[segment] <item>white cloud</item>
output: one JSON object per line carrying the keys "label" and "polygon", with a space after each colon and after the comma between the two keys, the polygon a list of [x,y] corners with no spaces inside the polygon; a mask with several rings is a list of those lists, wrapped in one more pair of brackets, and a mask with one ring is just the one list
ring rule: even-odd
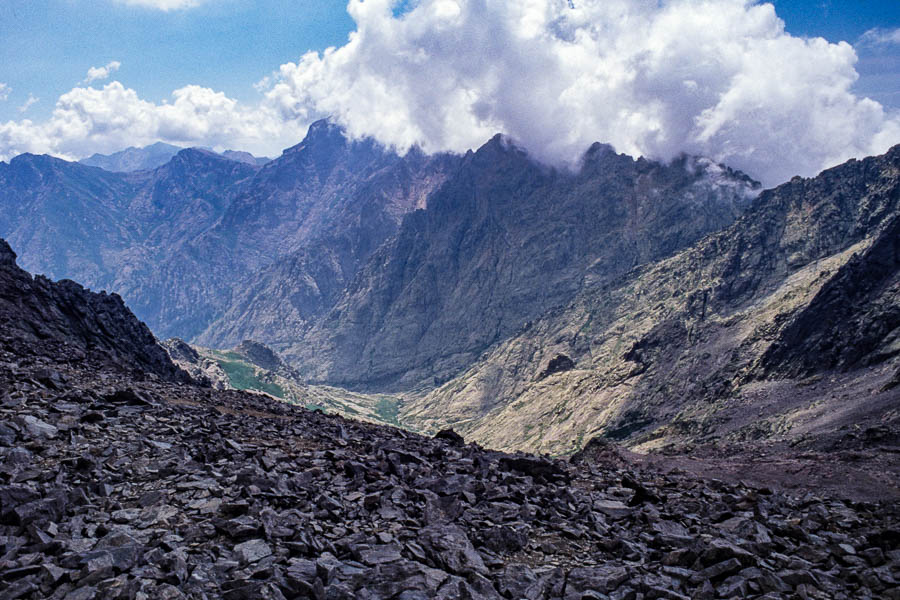
{"label": "white cloud", "polygon": [[[158,141],[238,148],[267,156],[299,141],[312,120],[328,115],[354,136],[371,136],[402,151],[417,144],[427,151],[462,151],[479,146],[496,132],[505,133],[539,159],[555,164],[574,164],[593,141],[612,143],[620,152],[667,160],[682,152],[705,156],[743,170],[771,186],[798,174],[807,176],[851,157],[879,153],[900,141],[900,116],[850,91],[857,78],[855,50],[848,44],[792,37],[771,5],[747,0],[578,0],[572,8],[568,0],[418,0],[401,17],[394,16],[395,0],[349,0],[348,9],[357,26],[345,46],[307,54],[255,85],[265,96],[257,105],[242,104],[208,88],[189,86],[175,91],[171,102],[151,103],[114,80],[100,90],[78,87],[60,97],[50,119],[40,124],[25,120],[0,124],[0,159],[27,151],[75,157]],[[172,0],[151,3],[170,10],[185,4]]]}
{"label": "white cloud", "polygon": [[879,28],[874,28],[865,32],[859,39],[858,44],[862,45],[873,46],[893,45],[895,44],[900,45],[900,28],[891,29]]}
{"label": "white cloud", "polygon": [[95,81],[108,79],[112,73],[116,71],[121,67],[121,63],[118,61],[112,61],[102,67],[93,67],[89,68],[86,78],[81,83],[88,84]]}
{"label": "white cloud", "polygon": [[120,3],[133,6],[137,6],[165,11],[177,10],[191,8],[198,6],[206,0],[116,0]]}
{"label": "white cloud", "polygon": [[30,92],[27,100],[23,104],[23,105],[18,108],[19,112],[24,113],[30,109],[30,107],[39,102],[39,98],[33,96]]}
{"label": "white cloud", "polygon": [[6,101],[8,98],[11,91],[11,88],[5,83],[0,82],[0,101]]}
{"label": "white cloud", "polygon": [[214,147],[242,148],[261,155],[296,143],[305,133],[306,123],[284,123],[275,111],[264,106],[244,106],[220,92],[197,86],[187,86],[172,93],[172,101],[158,104],[141,99],[136,92],[115,81],[107,84],[101,89],[89,88],[76,88],[60,97],[50,118],[41,124],[26,120],[0,124],[0,160],[6,160],[22,152],[47,153],[66,158],[79,158],[97,152],[112,152],[131,145],[143,146],[160,140],[180,145],[206,145]]}
{"label": "white cloud", "polygon": [[848,44],[797,38],[787,34],[772,5],[740,0],[582,0],[571,5],[565,0],[421,0],[402,17],[393,16],[391,0],[350,0],[348,10],[358,26],[346,46],[303,56],[300,61],[283,65],[266,98],[287,119],[308,120],[318,115],[331,115],[355,136],[369,135],[403,150],[416,143],[426,150],[462,150],[479,145],[496,131],[506,133],[540,159],[557,164],[574,164],[592,141],[611,142],[619,151],[666,159],[683,152],[706,155],[746,171],[772,185],[797,174],[809,175],[847,158],[883,151],[891,143],[900,142],[900,119],[871,100],[858,98],[849,90],[857,78],[855,50]]}

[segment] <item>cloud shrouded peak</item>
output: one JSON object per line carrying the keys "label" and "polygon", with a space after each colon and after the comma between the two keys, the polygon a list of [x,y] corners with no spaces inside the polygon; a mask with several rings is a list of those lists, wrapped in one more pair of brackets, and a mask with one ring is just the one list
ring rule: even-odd
{"label": "cloud shrouded peak", "polygon": [[[116,80],[97,88],[77,87],[59,97],[50,118],[41,122],[24,119],[0,123],[0,161],[26,151],[76,158],[157,142],[241,149],[269,156],[301,140],[310,122],[327,116],[353,137],[371,137],[402,152],[415,145],[427,152],[466,150],[479,147],[498,132],[506,135],[537,159],[556,165],[576,165],[592,142],[609,143],[619,152],[665,160],[683,153],[703,156],[742,170],[771,186],[798,174],[807,176],[850,158],[879,153],[900,141],[900,115],[854,93],[857,55],[852,45],[790,36],[771,4],[745,0],[350,0],[346,8],[356,25],[345,45],[309,53],[259,81],[260,101],[245,104],[202,85],[189,85],[175,90],[167,101],[151,102]],[[114,0],[166,10],[190,7],[203,0]],[[862,36],[858,45],[894,44],[895,30],[877,29]],[[106,79],[120,66],[116,61],[90,69],[83,84]]]}
{"label": "cloud shrouded peak", "polygon": [[744,170],[771,185],[796,174],[811,175],[846,158],[879,152],[900,141],[900,116],[887,114],[878,103],[854,95],[856,53],[849,44],[797,38],[787,34],[772,5],[740,0],[556,0],[420,0],[402,15],[394,14],[398,4],[389,0],[350,0],[348,10],[358,26],[345,46],[303,56],[300,61],[283,65],[267,93],[267,101],[287,120],[307,121],[327,114],[354,136],[370,136],[402,150],[417,144],[427,151],[462,151],[479,145],[496,132],[506,133],[537,158],[555,164],[574,164],[593,141],[610,142],[618,151],[667,160],[683,152],[703,155]]}

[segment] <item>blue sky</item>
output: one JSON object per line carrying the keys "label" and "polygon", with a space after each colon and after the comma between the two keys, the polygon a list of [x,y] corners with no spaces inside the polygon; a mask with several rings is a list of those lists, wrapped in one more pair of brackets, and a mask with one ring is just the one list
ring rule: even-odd
{"label": "blue sky", "polygon": [[12,88],[8,101],[0,104],[0,121],[20,118],[19,109],[31,94],[40,99],[28,112],[30,118],[48,117],[57,98],[83,81],[89,68],[117,61],[122,64],[114,77],[152,100],[167,98],[173,90],[194,83],[222,91],[239,100],[251,101],[259,95],[252,85],[287,61],[295,61],[306,51],[345,43],[353,24],[342,2],[307,0],[231,0],[205,3],[190,9],[164,11],[107,0],[3,0],[0,5],[0,81]]}
{"label": "blue sky", "polygon": [[[237,146],[259,153],[271,154],[298,140],[310,120],[331,115],[354,135],[371,135],[400,149],[416,144],[430,150],[461,150],[497,129],[518,138],[537,155],[552,162],[570,160],[583,140],[574,129],[613,143],[622,151],[666,157],[680,151],[704,151],[720,160],[735,155],[745,168],[766,169],[749,149],[735,151],[735,136],[749,135],[740,115],[756,111],[751,91],[727,83],[760,74],[750,60],[723,66],[721,74],[686,72],[720,56],[687,51],[671,31],[687,31],[705,18],[697,0],[660,1],[660,6],[687,6],[667,13],[648,0],[573,0],[578,10],[553,20],[546,15],[561,14],[562,0],[536,0],[528,4],[545,8],[510,8],[508,2],[473,3],[466,0],[353,0],[346,2],[288,0],[2,0],[0,12],[0,159],[22,151],[47,152],[69,157],[161,140],[188,145]],[[800,52],[782,66],[785,87],[812,74],[778,102],[796,102],[791,96],[821,96],[822,116],[850,111],[855,119],[870,125],[869,139],[849,138],[809,164],[790,167],[803,174],[828,162],[883,146],[895,135],[891,116],[900,113],[900,3],[896,0],[774,0],[775,14],[784,21],[787,34],[778,36],[785,54]],[[666,96],[674,84],[651,68],[646,74],[638,67],[626,76],[637,81],[657,77],[641,88],[614,88],[622,78],[605,80],[586,62],[579,72],[553,74],[573,58],[557,44],[539,56],[530,44],[517,46],[514,41],[533,34],[528,24],[545,17],[544,32],[594,35],[583,49],[614,69],[633,67],[639,56],[617,56],[630,32],[614,19],[623,14],[670,45],[662,59],[687,64],[683,82],[694,94]],[[767,37],[773,36],[773,16],[737,0],[719,0],[715,26],[737,32],[764,63]],[[841,88],[848,80],[848,67],[860,77],[839,102],[829,101],[826,86]],[[801,109],[773,105],[772,131]],[[571,114],[580,117],[563,139],[553,139],[555,129]],[[598,116],[588,109],[591,103],[616,102],[617,112]],[[303,61],[304,52],[339,47],[335,56]],[[730,40],[724,35],[704,46],[714,53],[728,51]],[[507,91],[522,77],[538,81],[514,97]],[[820,36],[834,44],[797,48],[796,41]],[[357,48],[346,43],[354,30],[368,31]],[[564,112],[546,109],[558,96],[571,104]],[[520,97],[536,88],[544,97],[529,105]],[[190,119],[212,113],[218,116],[194,127]],[[859,61],[854,64],[840,40],[851,43]],[[866,96],[880,103],[887,117],[862,101]],[[439,91],[428,89],[436,79],[451,82]],[[482,25],[507,34],[480,35]],[[65,93],[65,114],[53,114]],[[605,43],[612,30],[622,45]],[[430,57],[424,64],[411,57],[417,53]],[[625,114],[634,132],[620,127]],[[579,87],[588,74],[594,88]],[[655,105],[652,111],[640,110],[636,103]],[[554,86],[553,79],[569,81],[567,87]],[[708,95],[696,100],[697,86]],[[756,149],[764,140],[748,140]],[[796,62],[810,64],[798,71]]]}

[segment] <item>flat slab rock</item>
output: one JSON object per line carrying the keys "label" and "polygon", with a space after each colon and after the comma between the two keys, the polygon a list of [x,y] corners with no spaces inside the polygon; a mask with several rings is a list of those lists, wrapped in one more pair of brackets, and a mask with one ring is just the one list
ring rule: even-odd
{"label": "flat slab rock", "polygon": [[188,598],[265,599],[485,599],[818,598],[823,599],[900,598],[900,518],[896,504],[846,501],[813,493],[791,496],[749,486],[650,471],[632,471],[582,457],[578,464],[536,456],[512,455],[484,450],[449,432],[430,438],[311,412],[249,394],[217,391],[146,378],[97,366],[88,368],[0,352],[0,448],[0,598],[72,600]]}

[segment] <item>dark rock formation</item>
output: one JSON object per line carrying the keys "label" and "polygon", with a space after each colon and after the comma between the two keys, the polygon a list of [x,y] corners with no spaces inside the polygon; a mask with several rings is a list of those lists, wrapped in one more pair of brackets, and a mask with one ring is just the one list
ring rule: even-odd
{"label": "dark rock formation", "polygon": [[847,370],[854,367],[878,364],[900,354],[900,215],[895,215],[878,233],[872,244],[860,254],[853,257],[823,286],[814,299],[786,324],[760,361],[758,369],[759,376],[804,376],[830,369]]}
{"label": "dark rock formation", "polygon": [[187,381],[186,374],[174,366],[146,325],[136,319],[117,294],[92,293],[71,280],[53,282],[41,276],[34,277],[16,266],[16,256],[5,240],[0,240],[0,343],[6,351],[21,356],[51,356],[73,361],[85,361],[89,364],[104,364],[142,373],[150,373],[171,381]]}
{"label": "dark rock formation", "polygon": [[284,363],[284,362],[272,349],[265,345],[251,340],[245,340],[233,350],[242,356],[251,363],[270,371],[281,374],[295,376],[294,371]]}
{"label": "dark rock formation", "polygon": [[541,380],[553,374],[568,371],[574,369],[576,365],[572,359],[563,354],[559,354],[550,360],[546,368],[538,374],[537,380]]}

